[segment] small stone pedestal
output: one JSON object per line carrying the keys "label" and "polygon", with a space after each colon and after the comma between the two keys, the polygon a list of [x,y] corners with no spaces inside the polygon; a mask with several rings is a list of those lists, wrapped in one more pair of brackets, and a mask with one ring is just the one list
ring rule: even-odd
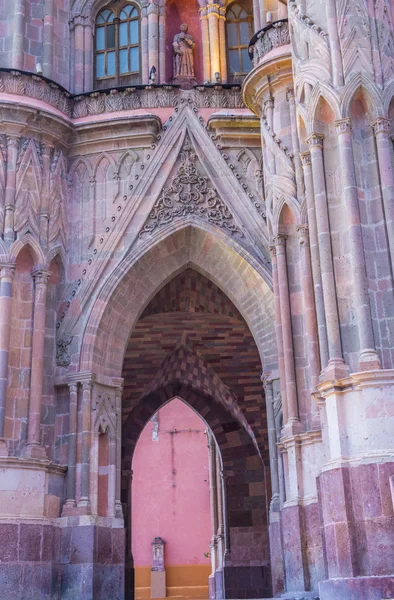
{"label": "small stone pedestal", "polygon": [[164,564],[164,547],[165,543],[162,538],[156,537],[152,543],[153,563],[151,573],[151,598],[157,599],[166,597],[166,574]]}

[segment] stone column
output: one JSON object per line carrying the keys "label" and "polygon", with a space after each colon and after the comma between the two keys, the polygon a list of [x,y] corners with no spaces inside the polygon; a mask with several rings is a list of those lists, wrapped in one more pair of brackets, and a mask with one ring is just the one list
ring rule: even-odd
{"label": "stone column", "polygon": [[40,433],[42,398],[43,382],[44,360],[44,349],[46,314],[46,304],[48,280],[51,273],[45,269],[39,268],[32,272],[35,287],[33,317],[32,356],[31,366],[30,397],[28,424],[28,440],[22,454],[26,458],[47,459],[46,451],[40,442]]}
{"label": "stone column", "polygon": [[225,537],[224,513],[223,504],[223,473],[221,468],[220,457],[216,448],[216,481],[217,501],[218,523],[216,540],[217,552],[217,563],[215,577],[215,585],[216,599],[221,599],[225,597],[223,576],[224,570],[225,544],[226,546]]}
{"label": "stone column", "polygon": [[16,174],[19,142],[20,138],[16,136],[7,135],[7,166],[6,177],[5,200],[4,232],[4,240],[11,243],[15,240],[14,223],[15,197],[16,191]]}
{"label": "stone column", "polygon": [[132,470],[128,473],[127,504],[126,527],[126,550],[125,573],[125,598],[133,598],[135,593],[134,578],[134,563],[132,551],[132,488],[133,472]]}
{"label": "stone column", "polygon": [[116,498],[116,459],[117,443],[116,434],[110,431],[108,443],[109,444],[108,453],[108,517],[115,517],[116,513],[116,508],[115,504]]}
{"label": "stone column", "polygon": [[278,464],[278,456],[276,442],[276,429],[273,405],[273,383],[268,374],[262,374],[262,381],[264,386],[266,406],[267,415],[268,437],[268,441],[270,461],[270,470],[272,494],[270,505],[270,513],[272,507],[275,511],[279,510],[279,487]]}
{"label": "stone column", "polygon": [[287,268],[286,249],[286,236],[282,235],[278,235],[274,240],[276,251],[278,279],[281,317],[283,344],[284,364],[286,388],[287,408],[287,423],[285,423],[285,429],[288,425],[293,432],[300,430],[300,422],[298,410],[297,394],[295,370],[292,330],[290,301]]}
{"label": "stone column", "polygon": [[62,516],[66,516],[70,512],[76,507],[76,471],[77,449],[77,424],[78,402],[78,383],[69,383],[69,396],[70,400],[69,407],[69,427],[68,450],[68,466],[67,477],[66,500],[65,504],[63,508]]}
{"label": "stone column", "polygon": [[84,49],[85,42],[84,37],[84,20],[81,15],[77,15],[73,20],[74,30],[74,88],[75,94],[82,94],[84,91]]}
{"label": "stone column", "polygon": [[309,238],[314,288],[314,293],[319,340],[320,362],[323,369],[327,366],[329,359],[327,334],[321,273],[318,239],[312,175],[311,160],[310,152],[300,153],[304,174],[305,190],[308,218]]}
{"label": "stone column", "polygon": [[295,97],[294,89],[290,87],[287,91],[287,98],[289,107],[292,142],[292,146],[294,157],[295,175],[296,179],[297,193],[298,198],[301,200],[305,192],[304,183],[301,160],[299,153],[300,151],[299,141],[297,127],[297,119]]}
{"label": "stone column", "polygon": [[254,28],[254,32],[256,33],[262,29],[261,12],[261,7],[260,9],[261,1],[262,0],[253,0],[253,12]]}
{"label": "stone column", "polygon": [[42,145],[42,167],[43,175],[41,195],[40,220],[40,241],[41,247],[45,250],[47,250],[48,242],[49,215],[50,189],[50,160],[52,147],[48,144],[44,143]]}
{"label": "stone column", "polygon": [[[267,123],[270,128],[271,132],[273,132],[273,125],[274,105],[274,101],[273,97],[269,97],[264,103],[264,109],[267,119]],[[264,139],[262,139],[262,148],[266,147],[267,159],[267,166],[270,173],[272,175],[276,174],[276,166],[274,153],[272,151],[265,143]]]}
{"label": "stone column", "polygon": [[15,0],[10,6],[14,6],[14,18],[12,26],[12,68],[15,69],[23,70],[24,66],[24,50],[25,28],[25,0]]}
{"label": "stone column", "polygon": [[300,225],[298,229],[300,248],[302,279],[304,317],[304,319],[307,336],[307,353],[309,361],[309,371],[311,391],[316,391],[319,380],[320,369],[318,336],[312,275],[311,261],[309,244],[308,225]]}
{"label": "stone column", "polygon": [[121,487],[122,465],[122,418],[121,414],[122,394],[122,388],[117,387],[115,393],[117,423],[116,448],[116,482],[115,505],[115,516],[119,518],[123,518],[123,510],[121,500]]}
{"label": "stone column", "polygon": [[146,86],[149,82],[149,68],[150,70],[149,61],[148,32],[148,4],[142,5],[141,14],[141,56],[142,60],[141,69],[142,81],[140,82]]}
{"label": "stone column", "polygon": [[159,9],[159,82],[162,84],[166,82],[166,38],[165,40],[166,32],[166,5],[160,5],[158,11]]}
{"label": "stone column", "polygon": [[273,288],[275,304],[275,328],[280,378],[280,386],[282,399],[283,413],[283,419],[285,425],[288,417],[287,404],[286,379],[284,362],[283,339],[282,332],[281,313],[279,289],[276,249],[274,245],[270,247],[272,268]]}
{"label": "stone column", "polygon": [[329,362],[325,370],[326,379],[340,379],[346,377],[348,373],[348,369],[343,359],[340,332],[333,261],[325,180],[323,157],[323,134],[312,133],[307,139],[310,147],[315,199],[316,221],[317,225],[323,292],[326,320],[329,355]]}
{"label": "stone column", "polygon": [[0,457],[5,457],[9,455],[4,437],[5,415],[8,374],[8,362],[10,335],[11,317],[12,287],[13,279],[15,271],[15,266],[6,264],[0,266]]}
{"label": "stone column", "polygon": [[91,410],[93,377],[89,377],[88,379],[82,382],[81,425],[81,482],[80,499],[78,503],[78,507],[83,514],[90,514],[91,510],[90,501],[90,461],[91,439]]}
{"label": "stone column", "polygon": [[45,0],[44,5],[43,34],[43,73],[45,77],[52,79],[53,51],[53,42],[54,20],[53,14],[54,0]]}
{"label": "stone column", "polygon": [[388,240],[388,244],[390,255],[392,268],[394,271],[394,180],[391,156],[392,152],[391,148],[392,144],[390,137],[390,120],[386,119],[382,117],[378,117],[372,125],[376,140],[380,180]]}
{"label": "stone column", "polygon": [[149,61],[148,68],[150,74],[150,71],[153,66],[158,70],[159,68],[159,55],[158,32],[158,5],[155,3],[150,3],[148,6],[148,39]]}
{"label": "stone column", "polygon": [[211,564],[212,572],[210,578],[210,597],[215,597],[214,589],[215,585],[214,578],[217,566],[217,555],[216,557],[217,547],[216,540],[218,524],[217,490],[216,458],[216,444],[212,434],[208,429],[209,468],[210,503],[211,526],[212,534],[210,545],[211,553]]}
{"label": "stone column", "polygon": [[221,76],[220,61],[219,27],[218,23],[219,19],[219,5],[215,4],[209,4],[207,7],[209,33],[210,55],[211,82],[216,82],[215,73],[219,73]]}
{"label": "stone column", "polygon": [[219,12],[219,36],[220,58],[220,67],[221,83],[227,83],[228,76],[227,63],[226,31],[225,29],[226,17],[226,7],[220,7]]}
{"label": "stone column", "polygon": [[332,68],[332,80],[334,88],[342,87],[344,84],[342,57],[339,39],[337,21],[336,0],[326,0],[326,7],[327,29],[329,38],[331,58]]}
{"label": "stone column", "polygon": [[204,82],[211,82],[211,66],[210,49],[209,30],[207,12],[206,6],[200,9],[200,18],[202,38],[203,62],[203,72]]}
{"label": "stone column", "polygon": [[93,65],[94,61],[93,40],[93,36],[94,26],[92,22],[89,17],[86,17],[84,24],[84,42],[83,65],[84,81],[83,86],[85,92],[89,92],[93,90]]}
{"label": "stone column", "polygon": [[343,119],[335,122],[336,131],[338,136],[339,154],[339,162],[341,171],[343,204],[347,223],[347,233],[349,244],[351,265],[353,274],[353,280],[352,293],[354,305],[356,310],[359,340],[360,344],[359,365],[360,370],[372,370],[380,368],[380,361],[375,348],[368,291],[368,283],[365,265],[365,260],[362,236],[361,219],[360,215],[352,144],[351,125],[351,119]]}

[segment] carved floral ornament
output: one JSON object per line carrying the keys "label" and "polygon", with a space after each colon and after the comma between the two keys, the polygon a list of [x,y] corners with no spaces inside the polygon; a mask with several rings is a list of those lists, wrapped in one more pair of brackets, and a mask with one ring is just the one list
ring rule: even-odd
{"label": "carved floral ornament", "polygon": [[142,237],[146,234],[152,234],[155,230],[171,223],[177,219],[192,216],[199,218],[228,231],[231,235],[236,234],[243,238],[243,232],[238,228],[228,207],[219,197],[216,189],[210,186],[208,178],[201,175],[196,165],[197,156],[187,140],[180,154],[181,164],[175,177],[170,186],[163,191],[154,205],[146,223],[140,232],[138,237]]}

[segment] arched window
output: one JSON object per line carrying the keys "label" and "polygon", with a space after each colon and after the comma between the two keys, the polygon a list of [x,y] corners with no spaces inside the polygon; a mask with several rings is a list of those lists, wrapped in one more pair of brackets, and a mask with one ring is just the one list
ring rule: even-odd
{"label": "arched window", "polygon": [[140,16],[137,7],[132,4],[128,3],[117,9],[108,6],[100,12],[96,19],[95,40],[96,57],[95,66],[96,87],[108,87],[112,85],[125,85],[133,83],[139,83],[140,79]]}
{"label": "arched window", "polygon": [[228,62],[229,76],[230,81],[235,81],[244,77],[250,71],[252,67],[248,52],[248,47],[250,40],[253,36],[253,20],[252,7],[247,6],[251,3],[248,2],[243,5],[236,3],[231,4],[227,11],[227,20],[226,24],[227,36]]}

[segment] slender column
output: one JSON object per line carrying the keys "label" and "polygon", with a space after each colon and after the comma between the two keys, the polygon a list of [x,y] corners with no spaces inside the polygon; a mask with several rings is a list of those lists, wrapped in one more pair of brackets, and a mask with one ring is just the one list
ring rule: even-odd
{"label": "slender column", "polygon": [[376,140],[381,189],[387,230],[388,243],[392,268],[394,272],[394,180],[391,156],[391,147],[392,143],[390,137],[390,129],[391,121],[382,117],[378,117],[372,125]]}
{"label": "slender column", "polygon": [[0,268],[0,457],[8,456],[7,447],[4,438],[5,412],[6,404],[6,398],[8,375],[8,362],[10,335],[11,317],[12,286],[15,269],[15,265],[1,265]]}
{"label": "slender column", "polygon": [[304,195],[305,191],[301,161],[299,153],[300,149],[297,126],[297,119],[295,99],[294,89],[290,88],[287,91],[287,97],[289,105],[290,118],[291,128],[292,144],[294,156],[295,175],[296,179],[297,193],[298,198],[301,199]]}
{"label": "slender column", "polygon": [[116,434],[110,433],[108,443],[109,443],[108,456],[108,517],[115,517],[116,513],[115,501],[116,497],[116,447],[117,445]]}
{"label": "slender column", "polygon": [[255,33],[259,31],[262,29],[260,8],[261,0],[253,0],[253,13],[254,27],[254,31]]}
{"label": "slender column", "polygon": [[[273,97],[269,97],[264,103],[264,108],[267,119],[267,123],[270,128],[271,132],[273,132],[273,123],[274,105],[274,101]],[[264,142],[262,139],[263,148],[266,145],[267,149],[268,169],[273,176],[276,172],[276,166],[274,153],[271,150]]]}
{"label": "slender column", "polygon": [[65,514],[71,509],[75,508],[76,504],[76,465],[77,435],[78,387],[78,383],[69,383],[69,396],[70,400],[69,409],[69,426],[68,449],[68,466],[67,479],[66,502],[63,508],[63,514]]}
{"label": "slender column", "polygon": [[211,81],[215,83],[215,73],[219,73],[221,76],[220,61],[219,27],[218,25],[219,17],[219,12],[220,6],[217,4],[209,4],[207,7],[208,15],[209,37],[210,48],[211,70]]}
{"label": "slender column", "polygon": [[320,361],[322,370],[326,367],[329,359],[327,334],[321,273],[318,241],[318,237],[314,199],[314,194],[310,152],[305,152],[300,154],[302,164],[304,171],[305,191],[307,207],[309,234],[309,238],[313,278],[314,292],[319,339]]}
{"label": "slender column", "polygon": [[16,0],[13,2],[14,10],[14,18],[12,30],[12,68],[22,70],[24,66],[24,48],[25,26],[25,0]]}
{"label": "slender column", "polygon": [[217,490],[216,458],[216,445],[212,433],[208,431],[209,466],[210,499],[210,504],[211,524],[212,534],[210,546],[211,550],[211,556],[212,574],[214,575],[217,566],[216,555],[216,539],[218,524]]}
{"label": "slender column", "polygon": [[292,334],[291,313],[287,270],[286,249],[286,236],[282,235],[278,235],[274,240],[276,249],[277,264],[279,291],[283,344],[284,361],[286,388],[288,419],[287,423],[290,425],[296,425],[300,422],[298,410],[296,382],[294,359],[293,338]]}
{"label": "slender column", "polygon": [[46,250],[48,245],[49,210],[50,178],[50,159],[52,147],[45,143],[42,146],[42,156],[43,176],[43,180],[41,194],[40,221],[40,242],[43,249]]}
{"label": "slender column", "polygon": [[206,6],[200,9],[200,18],[202,37],[203,61],[203,71],[204,82],[211,82],[211,64],[210,49],[209,30],[207,12]]}
{"label": "slender column", "polygon": [[80,94],[84,92],[84,24],[82,15],[79,15],[74,18],[74,66],[75,70],[74,77],[74,88],[76,94]]}
{"label": "slender column", "polygon": [[53,44],[54,22],[53,10],[54,8],[54,0],[45,0],[44,5],[43,34],[43,75],[51,79],[52,79],[53,53]]}
{"label": "slender column", "polygon": [[278,2],[278,20],[284,19],[288,17],[287,3],[283,2]]}
{"label": "slender column", "polygon": [[159,6],[159,81],[162,85],[166,80],[166,48],[165,41],[166,30],[165,26],[166,20],[166,5],[162,6]]}
{"label": "slender column", "polygon": [[115,506],[115,516],[119,518],[123,518],[123,510],[121,500],[121,486],[122,464],[122,420],[121,415],[122,393],[122,388],[117,387],[115,393],[116,410],[117,420],[116,453],[116,483]]}
{"label": "slender column", "polygon": [[19,140],[19,137],[7,135],[7,165],[6,178],[5,201],[4,233],[4,239],[9,242],[13,242],[15,238],[14,227],[14,214],[15,206],[16,184],[16,175]]}
{"label": "slender column", "polygon": [[222,6],[219,10],[219,35],[220,57],[220,71],[221,79],[222,83],[227,83],[228,76],[227,63],[226,35],[225,27],[226,17],[226,8]]}
{"label": "slender column", "polygon": [[268,434],[268,441],[270,461],[270,469],[272,496],[270,506],[274,507],[279,501],[279,486],[278,463],[278,456],[276,442],[276,429],[273,405],[273,382],[268,378],[267,374],[263,374],[262,381],[264,386],[267,416]]}
{"label": "slender column", "polygon": [[159,67],[159,57],[158,34],[158,7],[156,3],[151,3],[148,7],[148,38],[149,60],[149,73],[153,65],[157,70]]}
{"label": "slender column", "polygon": [[[370,27],[371,39],[372,61],[374,67],[375,83],[379,86],[383,87],[384,83],[383,78],[382,65],[380,57],[379,42],[376,17],[369,20]],[[370,15],[374,15],[375,9],[375,4],[376,4],[374,0],[367,0],[368,11]]]}
{"label": "slender column", "polygon": [[270,247],[272,269],[273,287],[275,303],[275,328],[277,347],[280,378],[280,385],[283,410],[283,416],[284,424],[286,424],[288,419],[287,402],[286,379],[284,362],[283,339],[282,332],[281,313],[279,289],[276,249],[274,245]]}
{"label": "slender column", "polygon": [[90,500],[89,496],[90,488],[90,472],[91,428],[91,408],[92,386],[93,380],[91,379],[82,383],[81,428],[81,492],[80,499],[78,503],[78,507],[88,514],[90,513]]}
{"label": "slender column", "polygon": [[147,85],[149,82],[149,71],[150,67],[149,62],[148,32],[148,5],[142,6],[141,15],[141,49],[142,63],[141,67],[142,71],[142,84]]}
{"label": "slender column", "polygon": [[217,516],[218,520],[217,531],[217,570],[223,569],[225,538],[224,520],[223,509],[222,477],[222,472],[220,462],[220,458],[216,448],[216,482],[217,504]]}
{"label": "slender column", "polygon": [[323,156],[323,135],[312,133],[307,139],[311,154],[316,216],[320,258],[324,302],[326,317],[329,357],[329,362],[325,372],[330,378],[339,379],[348,375],[348,369],[343,359],[336,294],[335,280],[333,262],[330,230],[324,171]]}
{"label": "slender column", "polygon": [[333,86],[336,88],[344,86],[344,81],[342,59],[337,24],[336,0],[326,0],[326,4],[327,26],[330,45],[330,49],[332,66],[332,72]]}
{"label": "slender column", "polygon": [[307,341],[309,364],[309,370],[311,382],[311,390],[315,391],[319,381],[320,367],[318,338],[313,285],[308,226],[305,224],[298,227],[302,275],[303,300],[305,321],[307,336]]}
{"label": "slender column", "polygon": [[44,351],[46,308],[47,286],[50,272],[44,269],[40,268],[32,272],[35,288],[33,319],[32,354],[31,369],[30,392],[29,414],[28,425],[28,438],[27,443],[23,451],[23,457],[28,458],[47,459],[46,451],[40,442],[40,433],[42,398],[43,382],[44,360]]}
{"label": "slender column", "polygon": [[342,195],[347,224],[347,232],[350,250],[350,257],[353,275],[352,295],[356,311],[360,348],[359,358],[360,370],[380,369],[380,361],[375,348],[368,291],[368,284],[365,266],[365,259],[362,236],[362,232],[355,172],[350,119],[344,119],[335,122],[338,138],[340,165],[342,180]]}
{"label": "slender column", "polygon": [[89,18],[85,18],[84,29],[84,42],[83,65],[84,81],[83,86],[85,92],[89,92],[93,90],[93,63],[94,59],[93,44],[93,25]]}

